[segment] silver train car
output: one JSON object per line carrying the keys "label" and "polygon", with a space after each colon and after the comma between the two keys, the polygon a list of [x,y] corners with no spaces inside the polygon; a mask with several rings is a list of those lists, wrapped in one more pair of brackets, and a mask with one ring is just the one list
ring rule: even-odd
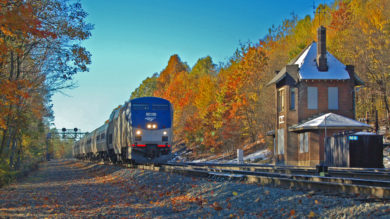
{"label": "silver train car", "polygon": [[143,97],[132,99],[113,111],[106,123],[85,136],[73,145],[73,154],[75,158],[96,161],[110,161],[113,163],[136,163],[140,164],[151,163],[161,164],[166,162],[171,159],[173,111],[171,103],[167,100],[155,97]]}

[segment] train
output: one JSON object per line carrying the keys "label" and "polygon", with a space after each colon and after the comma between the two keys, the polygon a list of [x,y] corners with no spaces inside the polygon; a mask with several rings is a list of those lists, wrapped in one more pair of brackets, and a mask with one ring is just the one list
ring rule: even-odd
{"label": "train", "polygon": [[139,98],[131,99],[121,106],[113,110],[109,118],[104,124],[93,131],[87,134],[73,145],[73,156],[78,159],[97,161],[106,161],[114,163],[151,164],[163,164],[172,159],[172,141],[173,133],[172,129],[173,117],[173,108],[171,103],[166,99],[155,97],[141,97]]}

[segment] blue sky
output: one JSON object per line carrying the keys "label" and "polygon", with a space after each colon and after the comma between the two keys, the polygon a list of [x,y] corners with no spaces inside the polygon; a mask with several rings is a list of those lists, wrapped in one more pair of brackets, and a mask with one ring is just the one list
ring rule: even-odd
{"label": "blue sky", "polygon": [[[294,13],[300,18],[309,15],[313,16],[313,0],[279,0],[275,1],[253,0],[116,0],[109,1],[103,0],[81,0],[82,6],[89,14],[87,21],[95,25],[91,38],[82,44],[92,53],[92,63],[89,68],[89,72],[79,73],[75,78],[79,88],[63,91],[66,95],[57,92],[53,98],[55,121],[56,128],[72,128],[77,127],[83,131],[91,131],[104,123],[108,118],[112,109],[128,100],[132,91],[147,77],[164,69],[171,55],[177,54],[192,67],[198,59],[210,55],[215,63],[226,62],[242,42],[255,42],[264,37],[271,26],[281,24],[283,19],[289,17]],[[316,0],[316,6],[324,1]]]}

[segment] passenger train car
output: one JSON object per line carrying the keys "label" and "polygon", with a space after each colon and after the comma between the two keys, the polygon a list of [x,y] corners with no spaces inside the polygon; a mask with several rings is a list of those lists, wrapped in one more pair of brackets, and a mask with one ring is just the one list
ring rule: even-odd
{"label": "passenger train car", "polygon": [[125,163],[137,163],[141,164],[148,163],[166,163],[171,157],[172,135],[172,127],[173,111],[171,103],[167,100],[155,97],[142,97],[131,100],[114,110],[105,124],[88,134],[74,144],[73,149],[74,157],[80,159],[99,160],[110,161],[114,163],[122,162]]}

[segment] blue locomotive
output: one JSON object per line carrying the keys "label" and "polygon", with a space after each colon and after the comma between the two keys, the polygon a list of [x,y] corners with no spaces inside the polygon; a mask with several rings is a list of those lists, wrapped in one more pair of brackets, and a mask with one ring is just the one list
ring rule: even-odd
{"label": "blue locomotive", "polygon": [[148,163],[165,163],[171,158],[172,136],[172,125],[173,111],[171,103],[167,100],[155,97],[143,97],[129,100],[123,105],[113,110],[108,121],[103,125],[82,138],[74,144],[73,149],[74,157],[81,159],[98,160],[110,161],[114,163],[122,162],[123,163],[137,163],[141,164]]}

